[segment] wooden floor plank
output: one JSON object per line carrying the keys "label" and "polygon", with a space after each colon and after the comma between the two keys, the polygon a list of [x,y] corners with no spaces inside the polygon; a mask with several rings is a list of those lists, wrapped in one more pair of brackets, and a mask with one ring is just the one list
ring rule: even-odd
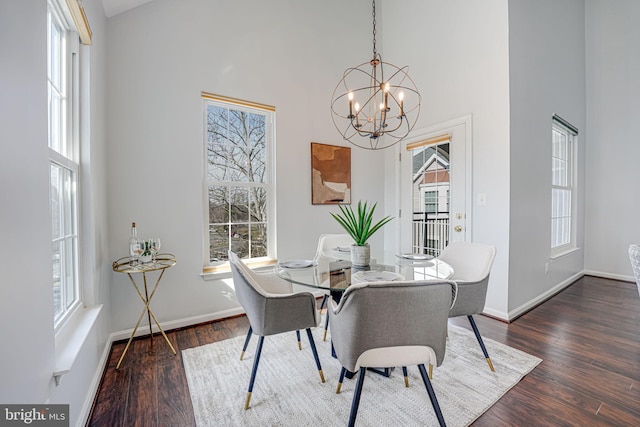
{"label": "wooden floor plank", "polygon": [[[483,337],[492,339],[542,358],[543,362],[473,423],[473,427],[519,426],[640,426],[640,299],[635,283],[585,276],[546,302],[526,313],[510,324],[482,315],[473,316]],[[95,427],[130,426],[194,426],[195,422],[181,355],[182,350],[246,334],[249,325],[245,315],[166,332],[179,355],[173,356],[161,335],[154,335],[154,350],[150,351],[150,338],[135,339],[119,370],[114,369],[127,341],[114,343],[88,424]],[[451,318],[449,323],[470,329],[467,317]]]}

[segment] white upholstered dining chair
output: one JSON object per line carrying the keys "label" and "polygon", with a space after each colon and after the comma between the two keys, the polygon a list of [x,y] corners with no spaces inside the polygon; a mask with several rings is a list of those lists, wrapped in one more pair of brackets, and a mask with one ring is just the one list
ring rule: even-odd
{"label": "white upholstered dining chair", "polygon": [[[336,251],[337,248],[347,248],[354,244],[353,238],[347,234],[322,234],[319,238],[316,253],[313,260],[317,263],[322,262],[325,260],[335,258],[338,253]],[[325,291],[320,308],[320,312],[326,307],[329,296],[328,291]],[[325,319],[323,341],[326,341],[327,332],[329,324],[328,313]],[[350,258],[350,253],[346,251],[345,256],[346,260]]]}
{"label": "white upholstered dining chair", "polygon": [[494,246],[476,243],[457,241],[449,244],[441,253],[438,258],[453,267],[454,273],[450,280],[454,280],[458,285],[458,291],[457,298],[450,312],[449,317],[467,316],[479,344],[490,369],[494,372],[494,367],[473,317],[474,314],[481,313],[484,309],[490,272],[497,251]]}

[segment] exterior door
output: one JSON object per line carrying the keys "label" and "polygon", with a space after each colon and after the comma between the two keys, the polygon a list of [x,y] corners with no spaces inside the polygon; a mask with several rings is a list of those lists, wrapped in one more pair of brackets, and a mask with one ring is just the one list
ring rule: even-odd
{"label": "exterior door", "polygon": [[469,143],[471,132],[471,116],[466,116],[461,118],[435,125],[402,144],[400,159],[400,180],[401,231],[399,244],[402,252],[422,253],[437,256],[452,241],[464,241],[471,238],[470,222],[471,212],[471,186],[467,179],[471,177]]}

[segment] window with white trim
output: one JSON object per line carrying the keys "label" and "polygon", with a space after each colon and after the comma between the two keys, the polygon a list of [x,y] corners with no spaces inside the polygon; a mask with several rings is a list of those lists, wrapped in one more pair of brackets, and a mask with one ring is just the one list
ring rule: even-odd
{"label": "window with white trim", "polygon": [[576,128],[557,116],[553,116],[552,125],[552,184],[551,195],[552,199],[551,218],[551,257],[557,256],[576,248],[575,234],[576,212],[575,205],[575,153],[578,133]]}
{"label": "window with white trim", "polygon": [[275,107],[203,93],[204,119],[206,192],[205,203],[207,207],[208,221],[205,233],[206,255],[211,272],[222,266],[227,267],[227,251],[231,249],[244,259],[257,262],[275,259],[275,217],[273,212],[275,192],[273,182],[274,175],[273,164]]}
{"label": "window with white trim", "polygon": [[77,107],[78,101],[78,63],[79,41],[77,34],[71,31],[67,19],[56,2],[49,2],[47,15],[48,43],[48,131],[50,194],[50,215],[52,234],[52,278],[53,286],[54,324],[57,329],[81,303],[81,296],[78,278],[78,205],[77,197],[78,187],[78,164],[79,160]]}

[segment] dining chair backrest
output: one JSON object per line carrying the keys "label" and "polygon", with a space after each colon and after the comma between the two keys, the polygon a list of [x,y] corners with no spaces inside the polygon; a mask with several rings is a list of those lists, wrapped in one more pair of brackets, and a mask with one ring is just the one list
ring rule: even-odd
{"label": "dining chair backrest", "polygon": [[496,253],[495,247],[490,245],[475,243],[458,241],[454,241],[449,244],[441,253],[438,258],[453,267],[454,273],[451,279],[469,282],[476,282],[485,278],[489,275]]}
{"label": "dining chair backrest", "polygon": [[629,256],[633,272],[636,282],[638,289],[640,295],[640,246],[636,244],[631,244],[629,248]]}
{"label": "dining chair backrest", "polygon": [[332,253],[336,248],[341,247],[349,247],[354,244],[354,240],[350,235],[346,234],[322,234],[319,238],[315,258],[316,260],[322,256],[327,257],[333,257]]}
{"label": "dining chair backrest", "polygon": [[[368,350],[383,348],[414,346],[430,347],[435,353],[438,366],[442,363],[445,354],[447,321],[456,283],[447,281],[395,281],[391,282],[365,282],[352,285],[346,290],[339,303],[330,313],[330,323],[335,351],[340,362],[347,370],[357,371],[359,357]],[[382,366],[401,366],[389,360],[391,364]],[[426,363],[422,361],[414,363]]]}

